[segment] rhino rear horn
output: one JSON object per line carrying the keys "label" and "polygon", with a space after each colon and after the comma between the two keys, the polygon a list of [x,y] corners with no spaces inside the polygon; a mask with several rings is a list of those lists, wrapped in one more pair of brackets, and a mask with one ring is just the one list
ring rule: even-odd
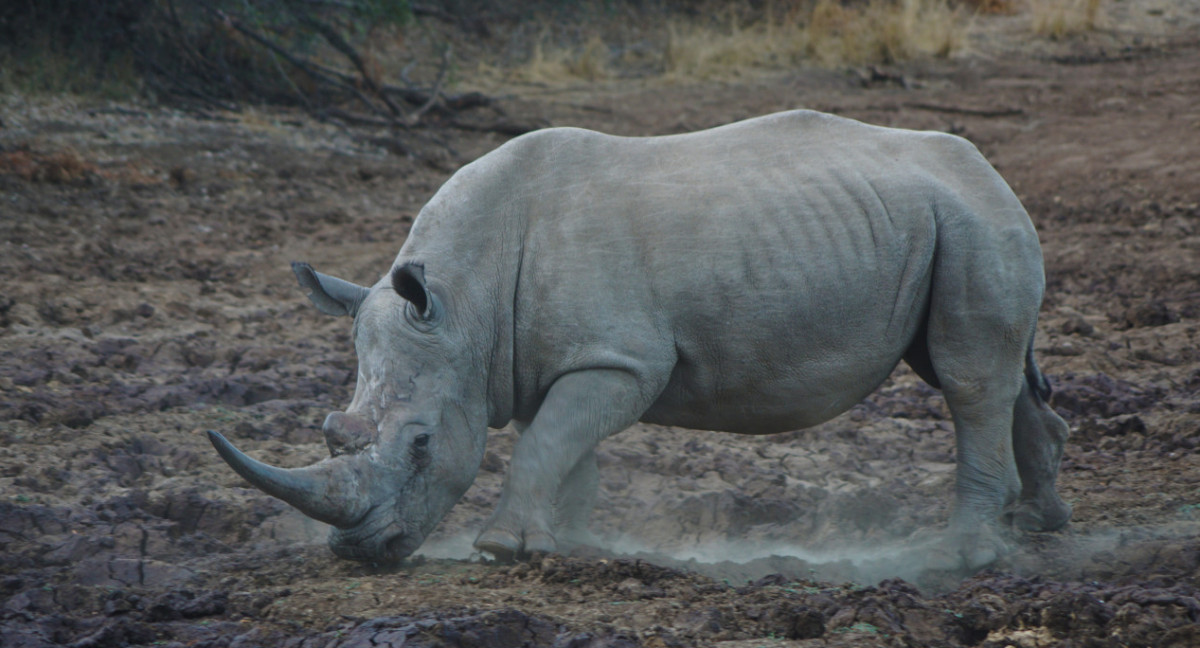
{"label": "rhino rear horn", "polygon": [[247,456],[235,447],[219,433],[211,430],[206,433],[210,441],[224,460],[241,476],[261,490],[288,503],[314,519],[341,528],[348,528],[358,523],[371,507],[358,489],[364,468],[352,464],[363,459],[355,456],[343,456],[324,460],[313,465],[294,469],[283,469],[260,462]]}
{"label": "rhino rear horn", "polygon": [[334,277],[317,272],[308,263],[294,262],[290,265],[301,286],[309,291],[308,295],[311,301],[324,313],[337,316],[346,315],[355,316],[359,308],[369,293],[368,288]]}

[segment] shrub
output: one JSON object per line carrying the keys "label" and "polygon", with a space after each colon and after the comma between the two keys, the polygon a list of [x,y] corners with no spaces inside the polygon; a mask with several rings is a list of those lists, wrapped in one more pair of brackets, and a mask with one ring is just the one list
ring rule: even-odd
{"label": "shrub", "polygon": [[846,3],[835,0],[816,0],[810,3],[796,3],[787,11],[778,14],[766,13],[760,20],[745,27],[731,18],[723,28],[700,24],[682,25],[677,23],[670,26],[665,58],[667,73],[682,76],[706,76],[726,73],[749,67],[784,67],[810,61],[823,65],[890,63],[921,56],[945,57],[960,49],[965,38],[965,18],[962,12],[952,7],[944,0],[872,0],[866,4]]}
{"label": "shrub", "polygon": [[8,90],[56,92],[94,92],[112,83],[130,89],[144,82],[159,91],[213,101],[249,98],[297,102],[318,83],[313,74],[305,74],[296,62],[314,63],[313,58],[332,55],[350,56],[358,42],[377,26],[403,23],[412,15],[408,0],[356,0],[345,2],[312,2],[304,0],[19,0],[0,4],[0,57],[5,71],[0,80]]}
{"label": "shrub", "polygon": [[1100,0],[1032,0],[1031,11],[1033,31],[1037,34],[1057,39],[1094,30],[1101,26],[1105,19]]}

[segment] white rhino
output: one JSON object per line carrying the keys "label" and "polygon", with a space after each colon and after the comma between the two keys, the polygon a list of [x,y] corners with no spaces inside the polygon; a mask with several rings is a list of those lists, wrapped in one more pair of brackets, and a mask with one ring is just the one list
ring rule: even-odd
{"label": "white rhino", "polygon": [[225,460],[251,484],[334,526],[329,542],[335,555],[365,561],[392,562],[411,554],[471,484],[484,454],[488,430],[514,422],[521,431],[497,507],[474,544],[502,558],[563,549],[584,534],[597,487],[596,445],[637,421],[756,435],[805,428],[839,415],[876,388],[903,358],[923,380],[943,391],[955,423],[957,450],[956,502],[945,537],[959,563],[973,568],[994,559],[1000,547],[997,521],[1005,517],[1022,529],[1049,530],[1065,525],[1071,510],[1054,491],[1067,425],[1047,406],[1048,385],[1035,363],[1031,348],[1045,281],[1038,236],[1017,197],[971,143],[949,134],[882,128],[811,111],[794,110],[690,134],[642,138],[617,137],[573,128],[553,128],[518,137],[457,172],[423,208],[389,272],[369,289],[293,264],[318,309],[351,317],[359,368],[355,396],[346,411],[330,414],[323,427],[332,456],[312,466],[283,470],[248,458],[215,432],[209,436]]}

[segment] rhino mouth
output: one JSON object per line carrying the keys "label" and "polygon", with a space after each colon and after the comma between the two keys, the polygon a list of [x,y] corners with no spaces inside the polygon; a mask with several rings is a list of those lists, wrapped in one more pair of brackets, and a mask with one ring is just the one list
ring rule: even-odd
{"label": "rhino mouth", "polygon": [[248,457],[217,432],[209,430],[208,437],[223,459],[240,475],[257,488],[290,504],[308,516],[332,526],[328,542],[333,553],[342,558],[368,563],[388,564],[400,562],[418,549],[426,536],[419,525],[405,521],[395,497],[386,495],[380,486],[394,480],[385,468],[360,455],[347,454],[331,457],[308,467],[285,469],[272,466]]}
{"label": "rhino mouth", "polygon": [[329,546],[333,553],[340,558],[360,562],[388,565],[400,563],[417,550],[422,540],[402,533],[396,533],[379,538],[378,542],[367,544],[347,542],[343,540],[339,529],[335,529],[330,533]]}
{"label": "rhino mouth", "polygon": [[329,545],[334,554],[341,558],[361,562],[388,564],[399,563],[416,551],[423,542],[424,538],[422,534],[408,530],[384,513],[391,507],[372,507],[372,509],[360,523],[349,528],[334,527],[330,532]]}

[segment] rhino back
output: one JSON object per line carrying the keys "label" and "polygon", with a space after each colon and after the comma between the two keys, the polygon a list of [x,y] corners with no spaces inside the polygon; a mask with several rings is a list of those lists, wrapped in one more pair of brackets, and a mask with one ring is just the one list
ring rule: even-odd
{"label": "rhino back", "polygon": [[491,178],[496,205],[488,234],[519,232],[515,280],[512,295],[514,413],[530,415],[554,380],[565,373],[599,366],[626,369],[659,394],[645,420],[697,428],[765,433],[798,428],[836,416],[877,386],[894,367],[920,328],[928,301],[939,217],[997,210],[1018,226],[1029,221],[1005,184],[968,142],[947,135],[886,129],[818,113],[797,110],[691,134],[651,138],[622,138],[574,129],[555,129],[520,138],[497,151],[477,174]]}

